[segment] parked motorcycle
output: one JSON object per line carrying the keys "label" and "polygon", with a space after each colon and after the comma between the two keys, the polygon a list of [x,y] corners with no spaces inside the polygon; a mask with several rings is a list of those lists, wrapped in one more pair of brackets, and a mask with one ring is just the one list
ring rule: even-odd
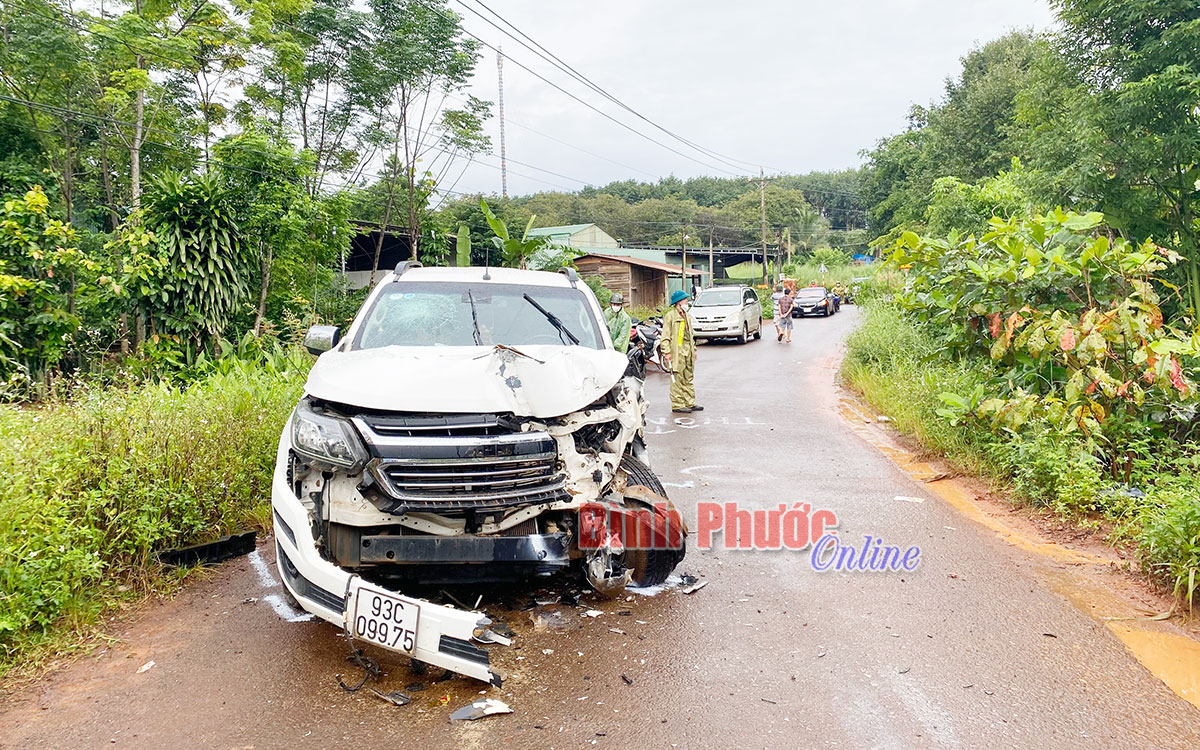
{"label": "parked motorcycle", "polygon": [[[661,362],[660,348],[659,346],[662,334],[662,318],[654,317],[644,321],[634,319],[631,327],[630,344],[629,350],[632,354],[634,349],[639,350],[641,360],[639,377],[645,378],[646,363],[652,364],[661,371],[666,371]],[[631,360],[636,356],[631,354]]]}

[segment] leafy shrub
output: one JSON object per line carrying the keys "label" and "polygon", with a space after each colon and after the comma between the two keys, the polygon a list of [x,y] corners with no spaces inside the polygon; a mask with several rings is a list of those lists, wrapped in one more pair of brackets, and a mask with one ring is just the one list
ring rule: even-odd
{"label": "leafy shrub", "polygon": [[593,292],[602,307],[607,307],[610,303],[613,292],[604,286],[602,277],[598,275],[593,275],[585,278],[584,281]]}
{"label": "leafy shrub", "polygon": [[1158,498],[1160,505],[1147,512],[1142,520],[1143,532],[1140,541],[1140,550],[1143,557],[1143,566],[1173,587],[1175,593],[1191,605],[1200,589],[1200,495],[1200,487],[1195,482],[1167,491]]}
{"label": "leafy shrub", "polygon": [[0,629],[0,669],[13,663],[27,648],[45,640],[57,626],[85,624],[118,596],[118,585],[147,585],[155,576],[154,551],[209,539],[247,526],[265,529],[269,523],[269,490],[279,432],[301,391],[308,358],[296,353],[282,371],[238,362],[182,389],[165,382],[146,383],[127,390],[80,391],[73,402],[46,403],[38,408],[0,407],[0,471],[6,479],[0,489]]}

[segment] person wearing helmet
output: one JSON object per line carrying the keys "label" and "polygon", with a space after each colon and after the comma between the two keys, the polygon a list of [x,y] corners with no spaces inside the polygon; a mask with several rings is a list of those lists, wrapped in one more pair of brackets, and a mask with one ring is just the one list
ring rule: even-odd
{"label": "person wearing helmet", "polygon": [[672,307],[664,317],[660,348],[663,364],[672,376],[669,394],[672,411],[678,413],[701,411],[703,407],[696,404],[693,380],[697,349],[687,311],[690,295],[681,290],[672,293],[670,300]]}
{"label": "person wearing helmet", "polygon": [[616,350],[622,353],[627,353],[630,340],[631,326],[631,319],[629,315],[623,308],[624,302],[622,293],[616,291],[611,297],[609,306],[604,312],[604,319]]}

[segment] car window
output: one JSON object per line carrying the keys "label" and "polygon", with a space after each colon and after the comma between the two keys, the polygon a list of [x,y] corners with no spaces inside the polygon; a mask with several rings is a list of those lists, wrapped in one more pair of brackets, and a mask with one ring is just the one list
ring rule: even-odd
{"label": "car window", "polygon": [[751,290],[747,290],[744,297],[744,301],[747,303],[752,303],[757,301],[757,294]]}
{"label": "car window", "polygon": [[797,295],[798,297],[815,298],[825,297],[826,291],[823,287],[809,287],[798,290]]}
{"label": "car window", "polygon": [[720,288],[713,288],[702,291],[695,300],[695,307],[725,306],[738,305],[740,292],[738,289],[734,288],[718,289]]}
{"label": "car window", "polygon": [[364,315],[353,348],[367,349],[391,346],[476,346],[474,320],[478,320],[479,344],[486,346],[501,344],[515,346],[539,344],[570,344],[570,338],[560,333],[541,311],[525,298],[526,294],[559,320],[586,348],[601,349],[604,339],[583,293],[575,289],[505,284],[411,282],[396,281],[384,289]]}

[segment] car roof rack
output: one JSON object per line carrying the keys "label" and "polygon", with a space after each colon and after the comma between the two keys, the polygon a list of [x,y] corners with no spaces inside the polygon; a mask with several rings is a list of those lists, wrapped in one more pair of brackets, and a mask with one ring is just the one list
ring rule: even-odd
{"label": "car roof rack", "polygon": [[559,270],[559,273],[564,274],[567,278],[572,288],[576,287],[579,278],[576,268],[565,266]]}
{"label": "car roof rack", "polygon": [[401,262],[395,267],[394,274],[397,278],[401,276],[407,271],[413,268],[421,268],[424,266],[421,262],[414,260],[406,260]]}

